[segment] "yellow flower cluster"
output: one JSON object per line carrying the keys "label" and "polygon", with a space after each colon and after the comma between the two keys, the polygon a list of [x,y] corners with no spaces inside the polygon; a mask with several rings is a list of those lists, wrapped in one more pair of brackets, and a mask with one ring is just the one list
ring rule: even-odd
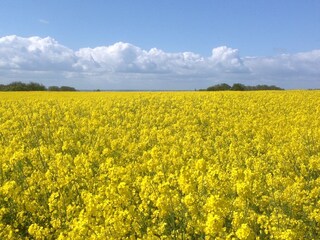
{"label": "yellow flower cluster", "polygon": [[0,239],[316,239],[320,239],[320,91],[296,91],[262,92],[215,92],[81,93],[0,93]]}

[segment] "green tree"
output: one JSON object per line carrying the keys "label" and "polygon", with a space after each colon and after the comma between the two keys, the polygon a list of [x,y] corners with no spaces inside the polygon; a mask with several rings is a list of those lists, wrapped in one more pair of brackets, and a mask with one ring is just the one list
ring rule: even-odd
{"label": "green tree", "polygon": [[76,91],[76,89],[72,87],[66,86],[61,86],[60,89],[60,91]]}
{"label": "green tree", "polygon": [[230,90],[231,88],[231,86],[225,83],[221,83],[223,84],[218,84],[207,88],[207,91],[223,91]]}
{"label": "green tree", "polygon": [[231,90],[238,91],[245,91],[246,90],[246,86],[240,83],[235,83],[231,88]]}
{"label": "green tree", "polygon": [[30,91],[45,91],[46,89],[47,88],[43,85],[38,83],[32,82],[30,82],[30,83],[26,85],[27,90]]}
{"label": "green tree", "polygon": [[60,91],[60,87],[56,86],[49,86],[48,89],[48,91]]}

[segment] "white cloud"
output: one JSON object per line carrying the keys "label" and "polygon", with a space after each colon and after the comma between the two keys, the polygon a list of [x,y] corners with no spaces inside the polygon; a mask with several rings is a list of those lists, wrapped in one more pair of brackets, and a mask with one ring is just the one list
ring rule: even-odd
{"label": "white cloud", "polygon": [[0,38],[0,68],[34,71],[55,71],[72,70],[72,66],[75,62],[76,58],[73,51],[61,45],[56,41],[49,37],[44,38],[36,37],[24,38],[16,36],[8,36],[6,37]]}
{"label": "white cloud", "polygon": [[225,46],[221,46],[221,47],[214,48],[212,51],[212,56],[209,58],[214,65],[215,66],[219,66],[221,71],[222,70],[226,72],[234,72],[245,71],[247,70],[239,56],[238,50],[236,49],[229,48]]}
{"label": "white cloud", "polygon": [[86,71],[95,70],[100,70],[106,72],[129,72],[133,70],[137,57],[142,54],[142,50],[130,44],[126,43],[119,42],[114,45],[94,48],[82,48],[74,54],[78,57],[78,61],[74,66]]}
{"label": "white cloud", "polygon": [[109,46],[102,46],[94,48],[82,48],[76,51],[60,44],[52,38],[48,37],[44,38],[36,37],[25,38],[17,36],[8,36],[0,38],[0,67],[1,81],[8,82],[12,79],[26,81],[30,79],[50,85],[56,85],[61,83],[72,84],[76,87],[85,89],[104,88],[104,89],[117,88],[153,89],[160,88],[183,89],[203,88],[216,83],[226,82],[231,84],[235,82],[242,82],[246,84],[274,84],[284,87],[292,88],[299,87],[319,87],[320,65],[320,50],[293,54],[286,54],[270,57],[240,57],[238,50],[223,46],[213,48],[211,56],[207,57],[191,52],[168,53],[156,48],[145,50],[128,43],[119,42]]}
{"label": "white cloud", "polygon": [[187,74],[204,73],[208,73],[216,71],[232,72],[242,70],[245,68],[242,63],[237,50],[224,47],[213,49],[211,57],[205,58],[197,54],[191,52],[173,53],[167,53],[154,47],[148,51],[147,51],[128,43],[119,42],[109,46],[93,48],[85,48],[81,49],[75,53],[78,58],[78,62],[74,65],[83,70],[98,70],[110,72],[145,73],[163,73],[178,74],[182,75]]}
{"label": "white cloud", "polygon": [[249,68],[251,73],[254,78],[264,80],[272,81],[278,84],[280,84],[289,88],[320,88],[320,50],[315,50],[311,51],[293,54],[282,54],[277,56],[271,57],[248,57],[243,60],[244,64]]}
{"label": "white cloud", "polygon": [[49,24],[49,21],[48,21],[44,19],[38,19],[38,21],[42,24]]}

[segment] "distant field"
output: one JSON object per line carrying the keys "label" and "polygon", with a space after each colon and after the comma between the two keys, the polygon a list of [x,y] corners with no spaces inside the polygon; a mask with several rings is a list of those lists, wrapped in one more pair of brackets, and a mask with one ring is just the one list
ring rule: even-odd
{"label": "distant field", "polygon": [[0,93],[0,239],[212,239],[320,239],[320,91],[262,91],[258,92],[88,92],[61,93],[47,92]]}

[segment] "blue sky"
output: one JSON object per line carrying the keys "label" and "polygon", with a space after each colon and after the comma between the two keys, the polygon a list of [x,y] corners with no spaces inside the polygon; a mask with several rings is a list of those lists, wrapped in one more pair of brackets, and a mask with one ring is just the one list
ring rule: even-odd
{"label": "blue sky", "polygon": [[14,80],[41,82],[46,85],[72,85],[80,89],[187,89],[202,88],[222,82],[232,83],[239,82],[246,84],[273,84],[287,88],[320,88],[320,1],[316,0],[299,1],[295,0],[243,1],[213,1],[206,0],[192,1],[168,0],[156,1],[138,0],[134,1],[78,0],[2,0],[0,4],[0,83],[8,83]]}

